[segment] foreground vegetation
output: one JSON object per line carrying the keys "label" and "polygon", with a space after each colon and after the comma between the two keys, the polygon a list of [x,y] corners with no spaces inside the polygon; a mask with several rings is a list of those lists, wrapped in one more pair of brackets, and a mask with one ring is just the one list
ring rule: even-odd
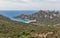
{"label": "foreground vegetation", "polygon": [[[18,23],[20,22],[7,21],[1,20],[0,23],[0,38],[60,38],[60,25],[56,26],[57,25],[50,25],[42,24],[35,26],[37,25],[30,24]],[[54,32],[52,34],[48,34],[46,37],[42,36],[44,37],[39,36],[40,32],[42,34],[40,35],[45,34],[49,32]]]}

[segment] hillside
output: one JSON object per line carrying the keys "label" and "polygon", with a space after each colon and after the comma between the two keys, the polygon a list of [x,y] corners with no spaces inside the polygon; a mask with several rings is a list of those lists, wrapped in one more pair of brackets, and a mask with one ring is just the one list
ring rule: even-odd
{"label": "hillside", "polygon": [[5,21],[9,20],[10,20],[10,19],[2,15],[0,15],[0,20],[7,20]]}
{"label": "hillside", "polygon": [[[0,16],[0,38],[42,38],[40,37],[45,38],[44,36],[45,34],[46,36],[46,38],[48,37],[49,38],[58,38],[56,37],[60,38],[60,25],[56,26],[54,25],[50,25],[42,24],[40,25],[42,26],[38,25],[37,26],[31,23],[27,24],[14,21],[11,20],[5,16],[1,15]],[[46,34],[47,34],[48,35],[46,35]],[[42,35],[42,36],[41,37],[41,35]]]}

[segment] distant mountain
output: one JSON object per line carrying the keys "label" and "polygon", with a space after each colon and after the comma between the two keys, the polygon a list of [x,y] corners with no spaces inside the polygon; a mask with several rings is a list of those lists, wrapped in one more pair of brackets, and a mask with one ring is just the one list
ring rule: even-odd
{"label": "distant mountain", "polygon": [[49,23],[56,24],[60,22],[60,12],[56,11],[48,11],[50,10],[44,11],[41,10],[37,12],[32,14],[27,15],[23,14],[22,14],[18,16],[13,17],[16,18],[26,19],[33,20],[37,20],[38,23],[44,23],[51,24]]}

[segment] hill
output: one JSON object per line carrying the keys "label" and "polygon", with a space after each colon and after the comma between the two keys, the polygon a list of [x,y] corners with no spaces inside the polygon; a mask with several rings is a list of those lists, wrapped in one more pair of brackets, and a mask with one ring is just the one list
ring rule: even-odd
{"label": "hill", "polygon": [[[27,24],[14,21],[11,20],[5,16],[1,15],[0,16],[0,38],[42,38],[40,37],[45,38],[44,36],[46,35],[46,38],[48,37],[49,38],[58,38],[56,37],[60,38],[60,25],[54,26],[56,25],[49,25],[43,24],[37,25],[37,26],[31,23]],[[41,25],[41,26],[40,27],[40,25]]]}

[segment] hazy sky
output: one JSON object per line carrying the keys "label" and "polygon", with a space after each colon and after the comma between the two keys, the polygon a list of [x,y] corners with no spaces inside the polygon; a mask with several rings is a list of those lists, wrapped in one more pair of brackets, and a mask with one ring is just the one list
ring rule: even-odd
{"label": "hazy sky", "polygon": [[41,10],[39,9],[48,10],[48,9],[51,10],[55,10],[53,9],[58,10],[60,9],[60,0],[0,0],[0,10],[9,10],[7,9],[12,10]]}

